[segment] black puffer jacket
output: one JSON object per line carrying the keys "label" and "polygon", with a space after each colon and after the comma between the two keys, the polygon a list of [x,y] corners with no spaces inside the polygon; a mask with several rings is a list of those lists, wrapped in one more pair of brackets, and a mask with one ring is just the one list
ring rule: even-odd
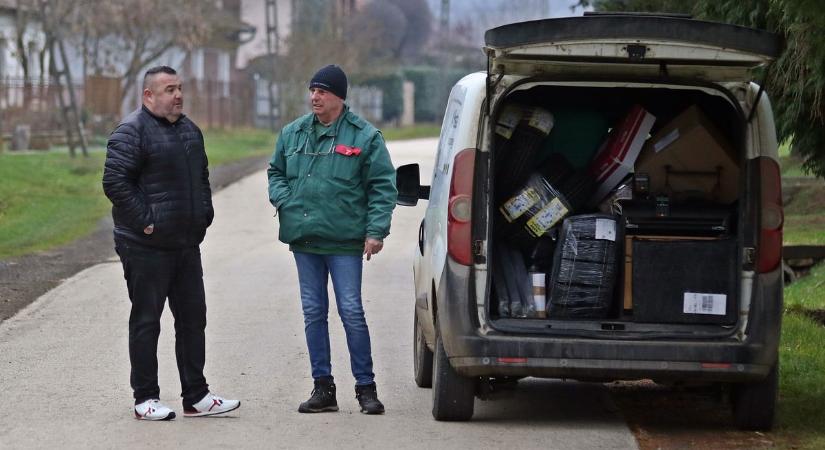
{"label": "black puffer jacket", "polygon": [[[201,130],[184,115],[173,123],[151,114],[145,106],[126,116],[109,137],[103,180],[104,192],[111,201],[115,240],[124,239],[137,244],[162,249],[179,249],[198,245],[204,238],[207,227],[211,224],[214,214],[208,177],[208,164]],[[154,224],[154,234],[146,235],[143,231],[149,224]]]}

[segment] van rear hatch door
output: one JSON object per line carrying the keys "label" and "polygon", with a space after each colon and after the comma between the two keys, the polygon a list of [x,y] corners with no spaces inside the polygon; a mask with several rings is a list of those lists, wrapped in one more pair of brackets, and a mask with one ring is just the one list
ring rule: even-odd
{"label": "van rear hatch door", "polygon": [[550,19],[510,24],[487,30],[485,40],[490,74],[505,74],[532,76],[556,76],[573,75],[600,78],[635,77],[661,77],[697,79],[714,82],[751,80],[751,69],[768,63],[779,57],[783,44],[781,37],[769,32],[727,24],[701,21],[685,18],[650,15],[590,15],[579,17]]}

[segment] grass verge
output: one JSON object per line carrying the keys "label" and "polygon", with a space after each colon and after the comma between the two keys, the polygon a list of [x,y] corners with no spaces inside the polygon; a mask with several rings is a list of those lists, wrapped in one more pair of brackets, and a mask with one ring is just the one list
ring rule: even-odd
{"label": "grass verge", "polygon": [[[44,250],[65,244],[93,232],[100,219],[108,213],[110,204],[103,194],[101,183],[103,163],[105,159],[103,146],[90,148],[89,157],[69,158],[67,149],[61,148],[48,152],[0,153],[0,254],[0,260]],[[206,148],[211,168],[249,157],[272,154],[277,136],[269,130],[249,129],[215,130],[204,130]],[[438,136],[438,125],[418,125],[411,127],[385,129],[385,139],[391,140]]]}
{"label": "grass verge", "polygon": [[72,159],[67,154],[54,152],[33,154],[0,154],[0,211],[0,259],[46,249],[69,242],[92,231],[97,221],[108,211],[109,203],[102,191],[101,180],[104,155],[102,151],[95,151],[87,158],[79,157]]}
{"label": "grass verge", "polygon": [[825,385],[822,381],[825,368],[825,322],[825,262],[813,267],[808,275],[787,286],[784,291],[785,313],[783,318],[782,333],[780,348],[780,399],[778,412],[777,443],[780,448],[809,449],[825,448],[825,435],[821,426],[825,421],[825,411],[822,407],[825,402]]}
{"label": "grass verge", "polygon": [[271,155],[275,147],[276,135],[269,130],[251,129],[215,130],[208,130],[204,131],[205,144],[210,166],[217,166],[248,157],[266,155]]}
{"label": "grass verge", "polygon": [[825,348],[822,344],[825,340],[825,327],[800,311],[790,311],[783,317],[783,327],[780,351],[780,398],[778,412],[777,443],[780,448],[809,449],[818,449],[825,448],[825,435],[821,426],[825,421],[825,411],[822,407],[825,402],[825,386],[822,381],[825,370]]}
{"label": "grass verge", "polygon": [[[813,267],[808,275],[786,286],[784,293],[784,302],[786,310],[794,312],[805,310],[825,310],[825,262]],[[825,339],[821,342],[825,343]]]}
{"label": "grass verge", "polygon": [[387,140],[402,140],[423,138],[434,137],[438,137],[440,132],[440,126],[435,124],[420,124],[415,126],[396,128],[390,128],[382,129],[382,133],[386,141]]}
{"label": "grass verge", "polygon": [[813,245],[825,245],[825,216],[823,212],[825,208],[825,181],[819,180],[811,180],[807,182],[782,188],[793,192],[792,198],[785,206],[784,244],[789,245],[798,245],[802,244]]}
{"label": "grass verge", "polygon": [[[105,157],[103,148],[98,147],[90,150],[89,157],[70,158],[65,149],[38,153],[0,153],[0,251],[0,259],[41,251],[65,244],[92,232],[100,219],[108,213],[110,204],[103,193],[101,183],[103,164]],[[211,130],[204,133],[210,166],[214,167],[247,157],[270,154],[274,147],[275,137],[271,132],[252,129],[236,130]]]}
{"label": "grass verge", "polygon": [[800,159],[791,155],[791,140],[789,139],[781,143],[778,148],[779,159],[781,168],[781,175],[784,177],[793,177],[802,178],[813,177],[806,173],[802,167],[803,163]]}

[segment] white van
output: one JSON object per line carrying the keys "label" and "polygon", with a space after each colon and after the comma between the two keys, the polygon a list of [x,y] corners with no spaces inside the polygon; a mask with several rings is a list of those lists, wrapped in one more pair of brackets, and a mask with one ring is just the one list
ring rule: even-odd
{"label": "white van", "polygon": [[[768,97],[760,86],[751,82],[755,68],[768,65],[782,51],[779,37],[757,30],[678,17],[650,15],[593,15],[510,24],[486,31],[487,71],[464,76],[453,88],[448,100],[431,185],[421,187],[417,164],[398,168],[399,205],[414,205],[418,199],[429,199],[415,254],[415,380],[419,387],[433,387],[433,416],[438,420],[470,420],[475,397],[489,381],[530,376],[598,381],[644,379],[665,382],[711,383],[730,390],[736,424],[745,429],[770,429],[776,407],[783,280],[780,268],[783,218],[775,127]],[[539,180],[555,200],[552,214],[544,197],[530,193],[531,180]],[[517,216],[533,207],[530,227]],[[514,138],[530,124],[540,131]],[[578,180],[563,193],[561,178]],[[579,257],[595,250],[601,257],[591,261]],[[676,189],[680,177],[692,188]],[[524,279],[534,290],[523,295]]]}

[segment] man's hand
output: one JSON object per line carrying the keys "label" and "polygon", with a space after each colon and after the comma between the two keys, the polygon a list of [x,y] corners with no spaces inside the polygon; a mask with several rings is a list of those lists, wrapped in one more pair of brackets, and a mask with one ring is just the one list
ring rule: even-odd
{"label": "man's hand", "polygon": [[150,225],[145,228],[144,228],[143,232],[147,235],[151,235],[153,233],[154,229],[154,224],[150,224]]}
{"label": "man's hand", "polygon": [[372,255],[379,253],[383,247],[383,241],[373,238],[367,238],[365,242],[364,249],[364,255],[366,255],[366,259],[369,261]]}

